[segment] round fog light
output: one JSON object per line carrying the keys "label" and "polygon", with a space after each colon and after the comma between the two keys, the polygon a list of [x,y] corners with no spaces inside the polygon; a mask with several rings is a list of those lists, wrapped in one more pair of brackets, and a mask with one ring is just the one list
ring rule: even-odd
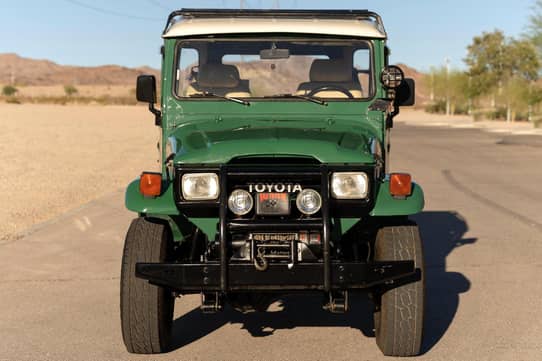
{"label": "round fog light", "polygon": [[320,210],[322,203],[321,197],[318,192],[312,189],[307,188],[301,191],[298,195],[296,200],[296,204],[299,211],[306,215],[310,215],[314,214]]}
{"label": "round fog light", "polygon": [[400,86],[404,79],[404,74],[402,70],[396,66],[392,65],[383,69],[381,76],[381,81],[384,86],[389,89],[395,89]]}
{"label": "round fog light", "polygon": [[242,189],[238,189],[233,191],[229,197],[228,202],[228,206],[231,211],[235,214],[239,216],[245,215],[245,214],[249,213],[253,206],[253,199],[250,193]]}

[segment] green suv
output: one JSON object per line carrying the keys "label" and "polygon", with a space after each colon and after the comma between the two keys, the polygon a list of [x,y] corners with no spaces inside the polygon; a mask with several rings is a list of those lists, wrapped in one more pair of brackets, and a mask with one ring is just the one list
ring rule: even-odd
{"label": "green suv", "polygon": [[122,264],[120,307],[123,338],[129,352],[149,354],[170,351],[174,300],[187,294],[201,294],[201,312],[210,313],[221,311],[226,303],[242,312],[265,311],[272,302],[285,295],[300,292],[323,296],[323,309],[338,313],[349,311],[349,292],[364,291],[373,299],[376,342],[385,355],[408,356],[420,353],[424,310],[424,261],[418,226],[407,217],[423,210],[424,200],[422,189],[406,173],[389,173],[389,133],[400,106],[414,105],[414,84],[398,67],[388,64],[387,36],[380,17],[370,11],[240,10],[183,9],[170,14],[163,35],[160,110],[156,109],[156,79],[146,74],[137,78],[137,100],[147,102],[161,131],[159,171],[145,172],[126,189],[126,208],[137,213],[127,233]]}

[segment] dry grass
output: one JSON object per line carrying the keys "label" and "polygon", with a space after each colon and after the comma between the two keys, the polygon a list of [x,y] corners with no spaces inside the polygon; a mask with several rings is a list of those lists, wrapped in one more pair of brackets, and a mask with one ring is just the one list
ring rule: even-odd
{"label": "dry grass", "polygon": [[76,93],[71,95],[66,95],[65,85],[52,85],[16,86],[18,92],[11,97],[0,96],[0,102],[16,104],[49,104],[60,105],[73,104],[86,105],[90,104],[99,105],[133,105],[137,104],[135,93],[135,83],[133,86],[123,85],[81,85],[73,86],[76,89]]}
{"label": "dry grass", "polygon": [[[135,98],[135,80],[133,86],[123,85],[89,85],[65,84],[68,85],[73,85],[77,90],[77,96],[88,97],[92,97],[96,98],[107,95],[113,97],[130,97]],[[58,97],[66,95],[64,85],[51,85],[47,86],[17,86],[18,91],[16,96],[29,97]]]}
{"label": "dry grass", "polygon": [[143,106],[84,106],[78,105],[62,106],[25,104],[21,105],[0,104],[0,161],[2,165],[0,176],[0,240],[13,239],[23,230],[35,224],[46,220],[98,197],[124,187],[144,169],[156,169],[156,141],[159,133],[150,115]]}

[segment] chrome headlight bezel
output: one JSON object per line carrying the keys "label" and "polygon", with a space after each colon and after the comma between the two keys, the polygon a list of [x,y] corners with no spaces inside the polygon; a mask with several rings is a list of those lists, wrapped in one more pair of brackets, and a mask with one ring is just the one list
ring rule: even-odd
{"label": "chrome headlight bezel", "polygon": [[[367,173],[363,172],[333,172],[331,179],[331,193],[334,199],[339,199],[349,200],[362,199],[366,199],[368,195],[369,191],[369,179]],[[357,187],[352,189],[354,190],[349,192],[339,191],[339,183],[346,178],[351,178],[356,186]]]}
{"label": "chrome headlight bezel", "polygon": [[[181,178],[181,193],[184,200],[189,201],[203,201],[218,200],[220,193],[220,187],[219,178],[216,173],[184,173]],[[192,185],[188,184],[188,182],[201,180],[206,178],[208,185],[208,189],[206,193],[202,192],[197,193],[190,189]]]}

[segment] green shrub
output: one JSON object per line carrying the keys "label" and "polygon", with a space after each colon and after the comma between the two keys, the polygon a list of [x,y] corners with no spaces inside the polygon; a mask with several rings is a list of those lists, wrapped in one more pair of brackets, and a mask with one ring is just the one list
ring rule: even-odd
{"label": "green shrub", "polygon": [[64,88],[65,93],[67,96],[71,96],[77,94],[78,92],[77,88],[75,86],[71,85],[65,85]]}
{"label": "green shrub", "polygon": [[18,92],[18,89],[15,87],[11,85],[5,85],[2,90],[2,94],[7,97],[10,97],[14,95]]}
{"label": "green shrub", "polygon": [[6,100],[7,103],[10,104],[21,104],[21,102],[18,98],[14,97],[8,97]]}
{"label": "green shrub", "polygon": [[490,120],[506,119],[507,113],[507,109],[502,107],[500,107],[493,110],[486,112],[485,117]]}
{"label": "green shrub", "polygon": [[446,102],[443,100],[438,100],[426,106],[425,111],[429,113],[434,113],[441,114],[446,112]]}
{"label": "green shrub", "polygon": [[454,111],[454,115],[468,115],[469,111],[469,109],[468,105],[462,104],[458,105],[456,105]]}

